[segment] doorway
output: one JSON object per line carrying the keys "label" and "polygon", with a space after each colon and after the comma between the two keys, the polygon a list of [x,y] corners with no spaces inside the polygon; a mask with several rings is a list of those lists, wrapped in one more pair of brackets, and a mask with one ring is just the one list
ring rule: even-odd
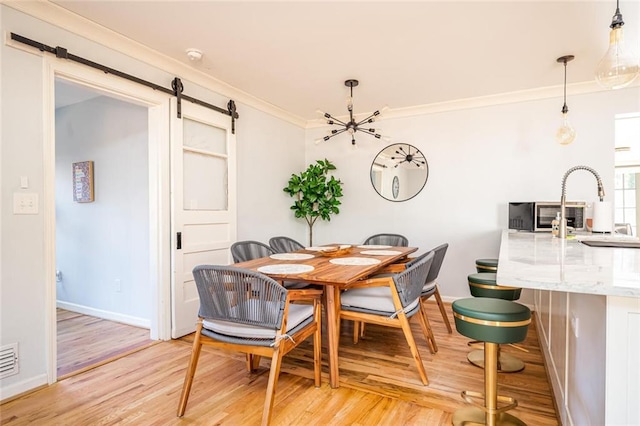
{"label": "doorway", "polygon": [[[132,342],[112,333],[107,353],[104,346],[90,345],[79,351],[71,347],[76,342],[87,342],[100,323],[114,322],[108,329],[118,329],[120,323],[146,330],[149,338],[151,308],[149,268],[149,248],[148,115],[146,107],[115,98],[99,91],[61,78],[55,78],[55,214],[56,291],[58,374],[68,374],[74,365],[81,369],[91,363],[131,349]],[[140,335],[135,329],[122,335]],[[68,339],[70,323],[73,337]]]}
{"label": "doorway", "polygon": [[[170,200],[166,195],[170,190],[169,132],[169,97],[132,83],[70,63],[55,60],[47,61],[50,80],[44,87],[45,104],[50,107],[46,126],[44,179],[46,186],[43,210],[45,221],[45,265],[47,274],[49,331],[47,337],[48,383],[57,382],[57,331],[58,307],[102,320],[146,329],[147,338],[153,340],[170,339],[170,250],[168,237],[170,229]],[[86,168],[79,176],[76,171],[77,163],[91,164],[93,199],[76,199],[77,176],[85,177]],[[64,100],[63,92],[70,96],[71,100]]]}

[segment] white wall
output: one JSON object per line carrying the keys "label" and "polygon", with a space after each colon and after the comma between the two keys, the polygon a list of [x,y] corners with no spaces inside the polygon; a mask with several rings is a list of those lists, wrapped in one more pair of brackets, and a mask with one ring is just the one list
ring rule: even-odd
{"label": "white wall", "polygon": [[[445,242],[450,244],[440,275],[440,289],[445,297],[455,298],[469,295],[466,276],[473,271],[476,258],[498,256],[501,230],[507,227],[508,205],[509,201],[537,201],[560,200],[562,176],[570,167],[581,164],[593,167],[601,175],[607,195],[605,200],[613,200],[614,152],[614,114],[640,111],[640,88],[634,88],[570,96],[571,106],[570,118],[579,135],[572,145],[560,146],[553,139],[560,122],[563,93],[554,99],[526,101],[384,120],[376,124],[392,141],[413,144],[425,154],[430,168],[428,181],[421,193],[413,199],[399,203],[386,201],[377,194],[370,183],[369,169],[374,157],[385,146],[380,141],[363,134],[357,134],[357,149],[352,149],[349,138],[339,136],[317,145],[313,141],[326,134],[326,128],[310,129],[306,136],[306,159],[308,163],[327,158],[338,166],[335,175],[344,181],[344,195],[340,213],[330,221],[315,224],[314,243],[343,242],[361,242],[369,235],[381,232],[401,233],[408,237],[411,245],[426,249]],[[567,183],[567,199],[593,201],[597,198],[595,178],[589,172],[579,171],[569,177]],[[521,300],[529,304],[533,301],[529,292],[524,292]]]}
{"label": "white wall", "polygon": [[[148,124],[146,108],[103,96],[56,109],[56,266],[63,278],[57,284],[56,295],[60,306],[95,314],[92,310],[107,311],[111,317],[119,317],[137,325],[148,323],[151,315],[152,291],[149,266]],[[72,163],[87,160],[94,161],[94,203],[78,203],[73,201]]]}
{"label": "white wall", "polygon": [[304,156],[304,129],[284,124],[257,109],[247,107],[242,109],[242,116],[237,128],[238,158],[238,240],[258,240],[266,244],[271,237],[278,235],[285,235],[304,243],[306,239],[306,224],[295,221],[290,207],[294,200],[283,190],[292,174],[296,174],[305,169]]}

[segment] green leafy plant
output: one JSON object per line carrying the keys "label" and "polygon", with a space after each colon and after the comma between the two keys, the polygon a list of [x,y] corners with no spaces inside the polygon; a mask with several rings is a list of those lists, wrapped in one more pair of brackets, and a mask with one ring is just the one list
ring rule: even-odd
{"label": "green leafy plant", "polygon": [[311,164],[305,171],[298,174],[292,174],[287,186],[283,190],[296,199],[291,207],[294,212],[296,218],[304,218],[309,226],[309,244],[313,246],[313,226],[319,217],[323,220],[330,221],[330,215],[339,213],[338,206],[342,203],[338,200],[342,195],[342,182],[332,176],[329,176],[329,172],[337,169],[328,159],[323,160],[318,160],[315,164]]}

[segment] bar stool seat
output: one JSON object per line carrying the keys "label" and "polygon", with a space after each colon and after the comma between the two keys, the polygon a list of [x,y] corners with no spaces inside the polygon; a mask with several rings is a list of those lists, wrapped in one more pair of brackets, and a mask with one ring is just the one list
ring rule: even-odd
{"label": "bar stool seat", "polygon": [[[514,301],[519,299],[521,294],[522,288],[497,285],[497,274],[489,272],[473,273],[468,276],[468,281],[471,294],[475,297],[482,298],[493,298]],[[525,366],[524,362],[518,358],[509,354],[503,353],[499,348],[498,361],[498,371],[508,373],[517,372],[523,370]],[[481,368],[484,367],[484,350],[476,350],[468,353],[468,358],[469,362]],[[518,349],[526,351],[520,347],[514,346]]]}
{"label": "bar stool seat", "polygon": [[[531,321],[531,312],[526,306],[512,301],[490,298],[468,298],[454,301],[452,305],[456,329],[461,334],[467,337],[484,342],[484,357],[485,361],[484,376],[485,393],[464,390],[461,394],[462,398],[475,406],[456,410],[453,416],[453,425],[457,426],[478,424],[483,425],[526,425],[519,418],[505,412],[517,406],[517,401],[510,397],[497,395],[498,345],[521,342],[526,338],[528,327]],[[483,405],[476,403],[477,399],[483,399]],[[502,407],[498,407],[498,402],[507,404]]]}
{"label": "bar stool seat", "polygon": [[477,272],[496,272],[498,267],[498,259],[492,258],[483,258],[479,259],[476,259],[476,268]]}

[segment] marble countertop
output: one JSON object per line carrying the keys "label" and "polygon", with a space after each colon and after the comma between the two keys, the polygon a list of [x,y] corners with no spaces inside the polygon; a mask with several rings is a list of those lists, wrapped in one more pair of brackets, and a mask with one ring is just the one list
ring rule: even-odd
{"label": "marble countertop", "polygon": [[640,248],[630,248],[591,247],[579,242],[583,239],[599,239],[604,238],[590,235],[579,235],[574,239],[565,239],[553,238],[550,233],[533,233],[504,230],[502,234],[497,279],[498,284],[517,287],[567,292],[630,297],[640,297]]}

